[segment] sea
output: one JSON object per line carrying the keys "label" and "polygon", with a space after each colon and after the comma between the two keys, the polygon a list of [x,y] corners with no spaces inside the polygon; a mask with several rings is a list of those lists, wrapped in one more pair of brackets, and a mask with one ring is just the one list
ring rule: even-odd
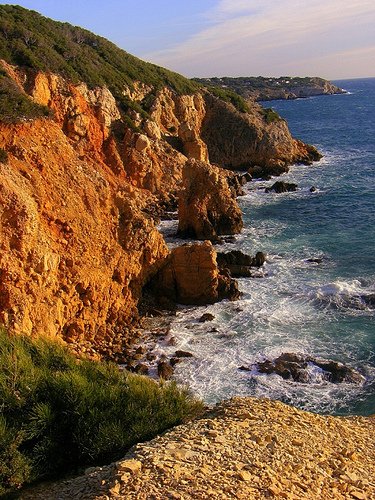
{"label": "sea", "polygon": [[[181,307],[172,322],[167,340],[156,347],[159,355],[172,356],[177,349],[191,352],[193,357],[185,359],[175,367],[175,377],[209,405],[234,396],[249,396],[278,400],[298,408],[316,413],[338,415],[375,415],[375,311],[361,298],[375,293],[375,78],[335,81],[347,93],[264,103],[265,107],[271,107],[287,120],[292,136],[316,147],[324,157],[310,166],[296,165],[278,179],[299,185],[297,191],[278,194],[264,191],[276,181],[256,179],[244,186],[245,195],[237,199],[243,213],[244,229],[233,241],[217,247],[218,251],[240,250],[253,256],[260,250],[266,254],[267,260],[255,277],[237,279],[242,295],[238,301],[225,301],[204,307]],[[367,381],[362,385],[329,382],[322,375],[321,370],[311,369],[310,383],[300,383],[277,375],[259,373],[256,364],[265,360],[273,360],[283,353],[292,353],[341,363],[361,373]],[[159,227],[171,247],[184,243],[175,238],[176,221],[163,221]],[[213,321],[199,322],[204,312],[214,315]],[[239,370],[244,365],[250,370]]]}

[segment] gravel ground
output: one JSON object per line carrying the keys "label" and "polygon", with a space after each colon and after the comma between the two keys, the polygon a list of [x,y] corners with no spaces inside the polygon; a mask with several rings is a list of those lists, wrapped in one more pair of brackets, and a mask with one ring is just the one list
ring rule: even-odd
{"label": "gravel ground", "polygon": [[149,442],[139,444],[132,448],[123,459],[108,466],[87,469],[82,477],[50,484],[45,483],[20,494],[19,499],[68,500],[150,499],[155,500],[173,499],[177,500],[194,499],[263,499],[270,498],[295,500],[304,499],[324,500],[331,499],[375,499],[375,417],[341,417],[323,416],[301,411],[278,402],[265,399],[245,398],[234,398],[211,408],[203,418],[174,428]]}

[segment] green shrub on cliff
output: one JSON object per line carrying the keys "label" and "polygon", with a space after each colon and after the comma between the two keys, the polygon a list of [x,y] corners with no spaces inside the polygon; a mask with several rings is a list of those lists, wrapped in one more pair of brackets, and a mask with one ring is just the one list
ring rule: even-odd
{"label": "green shrub on cliff", "polygon": [[118,458],[130,447],[137,442],[149,439],[170,427],[198,414],[202,409],[202,403],[191,396],[187,388],[178,388],[174,382],[160,384],[148,378],[127,373],[121,373],[115,364],[78,360],[61,344],[43,339],[35,340],[22,336],[10,337],[4,330],[0,333],[0,495],[16,489],[26,482],[71,471],[82,465],[108,461]]}
{"label": "green shrub on cliff", "polygon": [[278,113],[271,108],[263,108],[262,111],[263,116],[267,123],[268,124],[272,123],[275,121],[277,121],[282,120],[282,119]]}
{"label": "green shrub on cliff", "polygon": [[208,86],[207,89],[213,94],[223,100],[232,104],[241,112],[246,113],[244,112],[250,113],[251,111],[250,107],[242,97],[236,93],[230,90],[223,89],[212,86]]}
{"label": "green shrub on cliff", "polygon": [[21,119],[32,119],[38,117],[49,116],[52,112],[46,107],[35,103],[23,93],[21,91],[15,82],[10,79],[6,73],[0,70],[0,120],[4,122],[12,122]]}

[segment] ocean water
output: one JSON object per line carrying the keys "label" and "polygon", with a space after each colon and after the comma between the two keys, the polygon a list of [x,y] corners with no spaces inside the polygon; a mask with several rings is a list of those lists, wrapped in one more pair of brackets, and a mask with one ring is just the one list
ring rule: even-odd
{"label": "ocean water", "polygon": [[[176,349],[188,350],[195,355],[176,366],[175,375],[179,382],[188,383],[193,391],[209,404],[235,396],[269,397],[308,411],[340,415],[355,414],[369,415],[375,413],[375,310],[365,304],[361,296],[375,293],[375,78],[334,82],[347,90],[347,94],[286,101],[268,102],[288,123],[292,136],[315,146],[323,155],[323,159],[310,166],[295,166],[279,179],[298,184],[298,191],[284,194],[266,193],[264,188],[275,181],[254,180],[245,186],[246,195],[238,199],[244,221],[244,229],[234,242],[218,247],[218,251],[241,250],[252,255],[261,250],[268,256],[262,269],[263,277],[239,278],[239,286],[244,295],[236,302],[224,301],[214,305],[181,309],[172,324],[170,334],[178,344],[173,346],[159,345],[159,354],[173,355]],[[282,379],[279,375],[260,374],[253,365],[257,362],[274,358],[285,352],[290,352],[337,361],[355,369],[365,376],[366,382],[362,387],[346,383],[334,384],[324,381],[318,372],[312,375],[312,383],[304,384]],[[182,243],[171,237],[175,230],[174,222],[164,222],[161,227],[170,246]],[[199,323],[199,318],[207,311],[215,316],[211,322]],[[250,367],[250,371],[238,370],[243,365]],[[322,259],[313,263],[308,259]]]}

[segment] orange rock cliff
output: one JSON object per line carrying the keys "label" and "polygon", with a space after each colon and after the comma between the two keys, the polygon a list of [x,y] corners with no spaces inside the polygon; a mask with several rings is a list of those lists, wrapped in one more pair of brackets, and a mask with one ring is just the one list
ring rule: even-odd
{"label": "orange rock cliff", "polygon": [[[243,113],[203,90],[193,95],[179,95],[167,87],[155,91],[147,120],[132,110],[132,120],[140,128],[135,131],[122,125],[115,99],[107,88],[90,89],[83,83],[74,85],[58,75],[44,73],[9,65],[2,60],[2,67],[29,98],[52,109],[54,118],[41,118],[13,123],[0,122],[0,147],[8,157],[0,166],[0,322],[12,332],[59,337],[69,342],[94,341],[113,338],[136,321],[143,288],[171,260],[169,251],[155,224],[157,214],[167,207],[176,206],[178,197],[182,192],[180,226],[186,233],[213,240],[224,231],[207,216],[205,230],[195,226],[191,214],[215,213],[214,221],[225,220],[226,231],[239,232],[242,227],[241,215],[226,180],[235,174],[221,168],[246,169],[257,166],[267,172],[273,165],[280,171],[299,161],[308,163],[318,157],[315,149],[291,138],[284,120],[267,125],[256,105],[252,114]],[[212,208],[213,187],[193,196],[196,210],[189,209],[187,195],[193,182],[206,171],[211,180],[217,179],[218,203]],[[142,99],[151,90],[140,83],[125,91],[135,101]],[[205,243],[204,249],[216,264],[214,252]],[[218,270],[211,269],[214,283],[218,283]],[[220,295],[210,290],[207,294],[220,300]]]}

